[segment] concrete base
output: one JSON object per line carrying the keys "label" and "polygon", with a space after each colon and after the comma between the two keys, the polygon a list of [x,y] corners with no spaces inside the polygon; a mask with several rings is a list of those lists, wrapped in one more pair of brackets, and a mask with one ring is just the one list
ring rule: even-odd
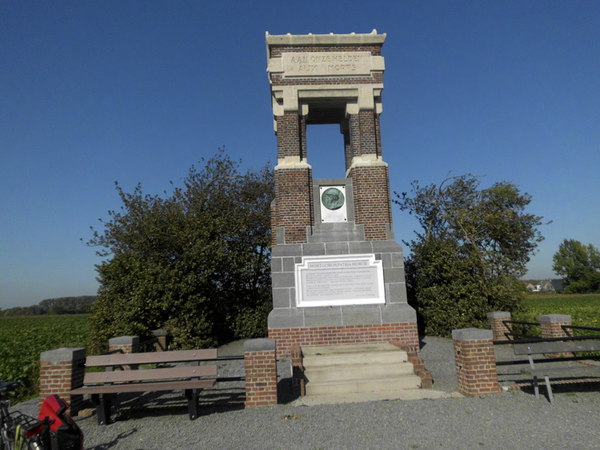
{"label": "concrete base", "polygon": [[464,397],[458,392],[450,393],[428,389],[417,389],[415,390],[409,390],[398,392],[375,392],[360,394],[330,395],[326,396],[308,396],[300,397],[291,403],[292,406],[310,406],[328,404],[353,403],[372,402],[370,401],[398,400],[405,401],[431,399]]}

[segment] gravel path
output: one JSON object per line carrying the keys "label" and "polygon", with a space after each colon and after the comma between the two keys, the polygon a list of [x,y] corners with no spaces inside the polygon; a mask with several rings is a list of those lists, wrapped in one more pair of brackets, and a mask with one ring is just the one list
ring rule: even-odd
{"label": "gravel path", "polygon": [[[510,391],[497,395],[479,398],[464,397],[409,401],[400,400],[312,406],[295,406],[289,390],[289,361],[282,361],[278,365],[283,405],[243,409],[243,382],[228,383],[213,392],[206,391],[205,404],[197,421],[188,421],[186,402],[179,396],[171,394],[155,398],[144,398],[144,408],[135,408],[136,401],[122,402],[121,413],[111,425],[103,427],[97,425],[95,416],[76,420],[85,433],[85,448],[98,450],[113,449],[163,450],[182,449],[483,449],[600,449],[600,401],[599,382],[555,387],[555,406],[543,398],[538,401],[530,391]],[[434,389],[449,392],[457,391],[452,342],[442,338],[424,338],[421,354],[434,379]],[[242,360],[220,364],[219,376],[237,376],[243,373]],[[17,406],[24,412],[37,416],[36,400]],[[240,354],[241,342],[220,349],[220,354]],[[515,375],[509,372],[500,376],[503,384],[514,384]],[[502,356],[510,360],[512,352],[509,348],[501,348]]]}

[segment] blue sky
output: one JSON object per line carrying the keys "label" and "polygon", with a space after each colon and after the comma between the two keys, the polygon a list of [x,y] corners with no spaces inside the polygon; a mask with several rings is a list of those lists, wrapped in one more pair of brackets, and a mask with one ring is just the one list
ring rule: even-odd
{"label": "blue sky", "polygon": [[[99,1],[66,1],[44,2],[3,0],[0,5],[0,308],[35,304],[46,298],[94,294],[98,287],[94,265],[102,260],[79,240],[87,241],[99,220],[121,204],[113,183],[117,181],[129,193],[139,181],[145,193],[159,194],[185,176],[190,166],[213,155],[223,144],[232,157],[243,159],[243,168],[258,168],[276,160],[276,139],[273,133],[264,34],[370,33],[372,29],[388,34],[383,50],[385,61],[382,125],[383,159],[389,164],[392,190],[407,192],[413,179],[425,184],[441,182],[449,172],[482,174],[484,187],[498,181],[511,181],[533,197],[529,211],[554,222],[541,230],[546,239],[529,264],[529,278],[552,277],[552,257],[565,237],[600,247],[600,1],[305,1],[301,2]],[[344,176],[343,139],[334,126],[312,126],[308,132],[308,159],[317,178]],[[411,239],[417,226],[414,219],[394,206],[394,225],[398,241]]]}

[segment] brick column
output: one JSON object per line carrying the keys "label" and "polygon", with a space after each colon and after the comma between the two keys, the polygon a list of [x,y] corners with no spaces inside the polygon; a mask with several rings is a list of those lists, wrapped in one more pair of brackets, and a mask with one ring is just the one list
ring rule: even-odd
{"label": "brick column", "polygon": [[153,330],[152,333],[154,337],[158,338],[158,342],[154,343],[154,348],[156,352],[165,351],[167,351],[167,333],[165,330],[161,329],[156,329],[158,330]]}
{"label": "brick column", "polygon": [[[541,331],[541,335],[543,339],[552,338],[568,337],[572,335],[572,330],[565,331],[562,327],[572,325],[571,315],[565,315],[554,314],[550,315],[542,315],[537,317],[540,323]],[[562,356],[569,357],[574,355],[570,353],[560,353],[544,354],[548,357],[555,357],[557,358]]]}
{"label": "brick column", "polygon": [[477,396],[494,394],[500,391],[498,380],[495,356],[493,345],[493,334],[491,330],[485,330],[473,328],[453,330],[452,333],[455,351],[455,357],[459,391],[463,394],[469,396]]}
{"label": "brick column", "polygon": [[[109,352],[121,350],[123,354],[137,353],[139,345],[139,336],[122,336],[109,339]],[[123,370],[137,370],[137,365],[122,365]]]}
{"label": "brick column", "polygon": [[75,396],[71,397],[71,390],[82,386],[85,370],[86,348],[62,348],[57,350],[47,351],[40,354],[40,389],[39,406],[41,406],[45,399],[51,395],[57,394],[65,401],[71,405],[70,411],[71,415],[75,415],[81,408],[83,401],[83,396]]}
{"label": "brick column", "polygon": [[268,406],[277,404],[277,376],[276,353],[276,341],[271,339],[256,339],[245,341],[244,346],[246,388],[246,406]]}
{"label": "brick column", "polygon": [[506,335],[506,333],[512,333],[513,329],[512,324],[509,323],[505,324],[504,321],[511,321],[511,313],[502,311],[496,311],[487,313],[487,317],[491,328],[493,333],[493,340],[498,341],[513,340],[513,335]]}
{"label": "brick column", "polygon": [[109,351],[113,351],[120,350],[125,354],[134,353],[138,353],[139,341],[139,336],[122,336],[109,339]]}

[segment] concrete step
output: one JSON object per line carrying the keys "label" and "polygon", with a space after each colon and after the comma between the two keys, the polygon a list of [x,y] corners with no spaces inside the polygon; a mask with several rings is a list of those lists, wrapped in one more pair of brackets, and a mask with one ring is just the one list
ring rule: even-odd
{"label": "concrete step", "polygon": [[350,394],[359,394],[381,392],[393,392],[420,388],[421,381],[420,377],[413,375],[387,378],[376,378],[356,380],[329,381],[323,382],[311,382],[309,379],[306,385],[306,396],[312,396],[341,395]]}
{"label": "concrete step", "polygon": [[408,363],[395,363],[391,364],[365,364],[339,365],[311,367],[305,367],[305,377],[312,382],[351,380],[378,378],[388,378],[414,374],[413,365]]}
{"label": "concrete step", "polygon": [[310,347],[302,349],[304,357],[303,364],[306,369],[321,367],[338,366],[345,366],[358,364],[369,365],[392,364],[400,364],[407,361],[407,353],[390,344],[363,344],[359,345],[352,345],[321,347]]}

